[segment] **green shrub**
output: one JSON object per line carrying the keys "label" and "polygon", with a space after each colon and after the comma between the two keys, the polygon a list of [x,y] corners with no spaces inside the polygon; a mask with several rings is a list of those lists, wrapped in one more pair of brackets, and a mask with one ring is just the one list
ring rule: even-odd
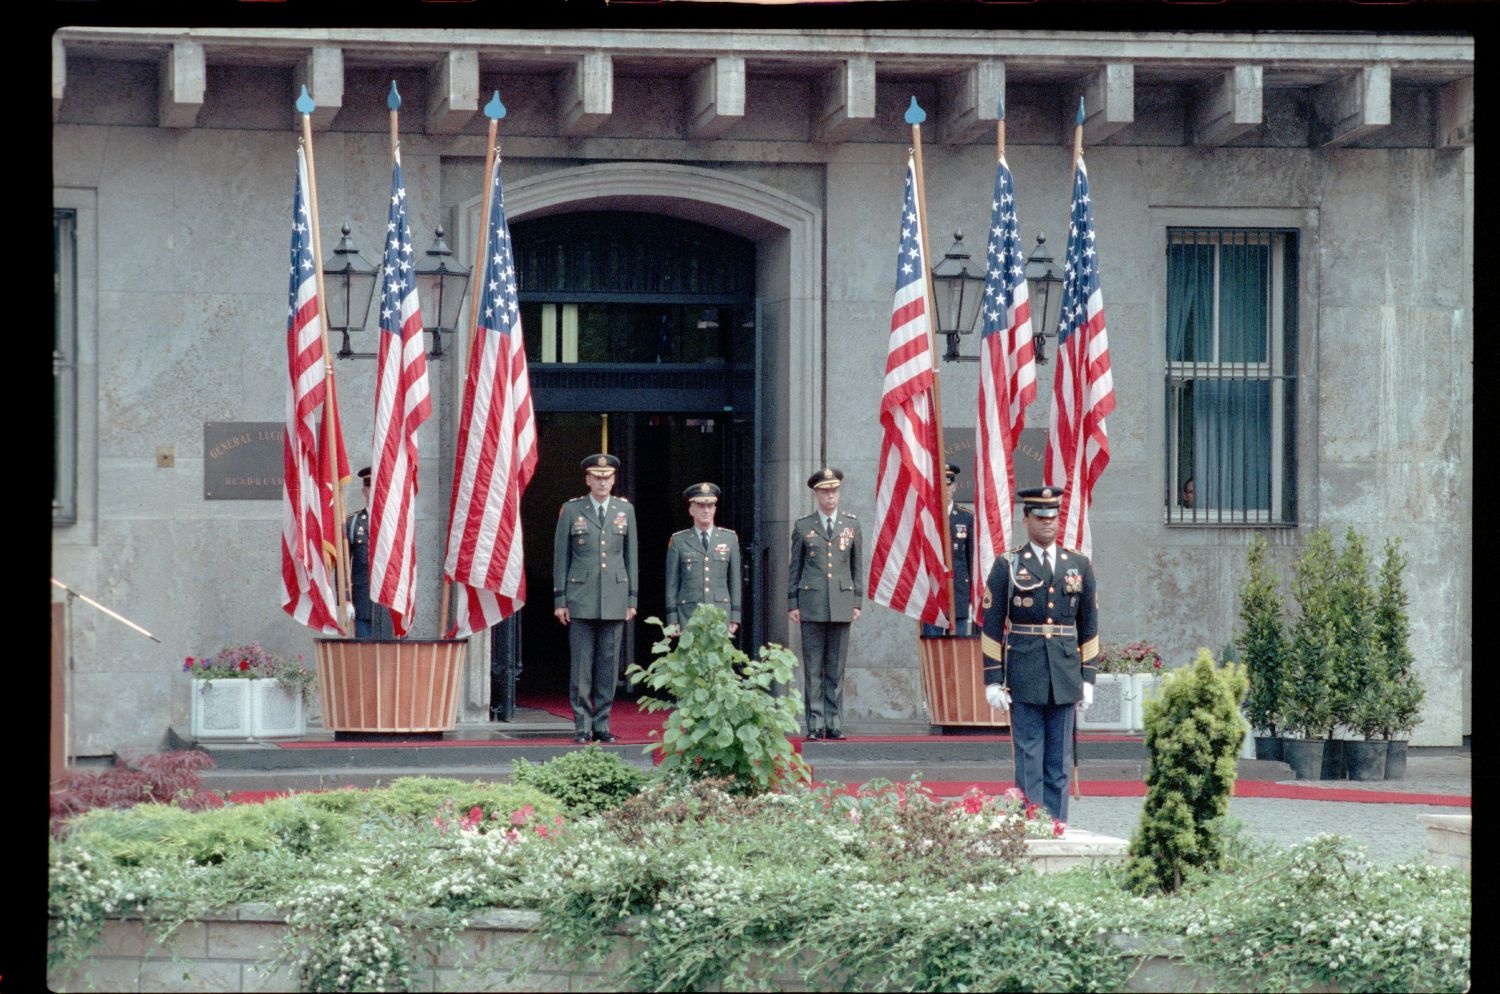
{"label": "green shrub", "polygon": [[1407,595],[1402,580],[1406,559],[1400,548],[1400,539],[1392,538],[1386,544],[1377,582],[1375,627],[1378,665],[1387,684],[1389,697],[1380,730],[1388,739],[1400,734],[1409,735],[1418,720],[1426,690],[1414,667],[1415,658],[1408,645],[1410,630]]}
{"label": "green shrub", "polygon": [[532,787],[500,782],[473,781],[469,782],[433,777],[402,777],[383,789],[357,792],[358,812],[366,816],[382,815],[405,820],[428,821],[441,812],[451,812],[462,815],[477,807],[482,811],[485,819],[502,819],[530,804],[539,819],[548,820],[561,813],[562,807],[558,800]]}
{"label": "green shrub", "polygon": [[1284,725],[1287,730],[1309,738],[1320,738],[1330,733],[1335,723],[1334,670],[1339,658],[1339,623],[1336,593],[1338,570],[1331,536],[1325,529],[1317,529],[1311,535],[1295,567],[1293,585],[1293,594],[1300,612],[1292,626],[1291,645],[1282,698]]}
{"label": "green shrub", "polygon": [[[1239,587],[1239,629],[1234,643],[1246,668],[1249,686],[1245,707],[1246,715],[1253,728],[1266,730],[1275,737],[1282,722],[1282,701],[1288,650],[1284,628],[1284,604],[1276,577],[1266,561],[1266,541],[1258,535],[1251,540],[1247,555],[1247,571]],[[1231,662],[1227,646],[1222,659]]]}
{"label": "green shrub", "polygon": [[588,748],[569,752],[540,764],[533,764],[521,757],[513,763],[512,778],[514,783],[532,787],[560,801],[572,816],[586,816],[612,809],[639,791],[649,778],[646,773],[625,763],[613,753],[602,749]]}
{"label": "green shrub", "polygon": [[[666,697],[642,697],[639,704],[648,711],[671,710],[659,743],[647,748],[660,754],[662,773],[680,772],[692,778],[729,778],[737,791],[755,792],[811,777],[806,764],[795,751],[789,737],[796,735],[800,696],[794,690],[786,697],[772,696],[773,683],[787,684],[797,666],[794,654],[775,643],[764,646],[754,661],[733,645],[724,611],[712,605],[701,605],[683,627],[675,644],[666,636],[652,647],[657,656],[646,669],[632,664],[626,675],[651,690],[664,693]],[[654,616],[646,622],[664,627]]]}
{"label": "green shrub", "polygon": [[1333,672],[1334,722],[1354,728],[1367,739],[1373,738],[1384,723],[1389,700],[1389,688],[1380,662],[1376,626],[1376,597],[1370,581],[1371,562],[1362,536],[1352,526],[1346,531],[1345,546],[1337,561],[1337,574],[1334,598],[1338,651]]}
{"label": "green shrub", "polygon": [[1176,891],[1189,868],[1216,868],[1224,856],[1222,818],[1226,815],[1237,772],[1237,754],[1247,727],[1239,709],[1247,684],[1242,666],[1215,667],[1210,650],[1201,647],[1193,665],[1166,675],[1159,696],[1145,703],[1145,745],[1148,752],[1147,794],[1141,821],[1131,840],[1127,873],[1130,884],[1137,892]]}

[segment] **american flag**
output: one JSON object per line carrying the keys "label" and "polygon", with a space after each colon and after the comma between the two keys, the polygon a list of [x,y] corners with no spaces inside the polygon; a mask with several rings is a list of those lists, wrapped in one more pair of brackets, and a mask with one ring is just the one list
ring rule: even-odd
{"label": "american flag", "polygon": [[491,202],[486,235],[486,258],[479,311],[470,351],[455,463],[445,572],[451,580],[466,586],[466,603],[460,605],[453,637],[466,637],[502,620],[525,604],[525,586],[520,509],[521,496],[534,471],[537,459],[536,436],[510,239],[503,203],[500,162],[497,156],[491,178]]}
{"label": "american flag", "polygon": [[979,407],[976,431],[975,497],[979,575],[971,590],[979,594],[996,558],[1009,550],[1013,537],[1014,446],[1024,426],[1024,409],[1037,394],[1029,298],[1019,233],[1012,175],[1003,157],[997,165],[987,257],[987,276],[981,316]]}
{"label": "american flag", "polygon": [[[319,459],[325,444],[320,414],[328,393],[320,305],[316,291],[317,264],[312,252],[305,151],[297,149],[297,179],[293,202],[290,253],[289,307],[287,326],[288,382],[284,447],[284,491],[282,537],[282,608],[296,620],[323,634],[343,634],[336,615],[338,599],[324,555],[325,547],[336,543],[337,532],[325,536],[324,494],[330,492],[331,482],[323,477],[335,471],[333,459]],[[341,433],[336,419],[332,429],[341,449]]]}
{"label": "american flag", "polygon": [[415,568],[415,501],[418,488],[418,431],[432,413],[422,325],[416,282],[412,243],[406,208],[406,195],[398,150],[395,155],[385,251],[381,274],[382,288],[370,506],[370,599],[390,608],[395,637],[406,636],[414,608]]}
{"label": "american flag", "polygon": [[1058,540],[1064,546],[1091,556],[1091,535],[1088,518],[1092,490],[1110,460],[1105,418],[1115,408],[1088,179],[1081,156],[1075,170],[1069,234],[1065,255],[1062,309],[1059,316],[1057,359],[1045,465],[1045,483],[1063,489]]}
{"label": "american flag", "polygon": [[934,383],[925,243],[917,206],[915,162],[908,158],[893,310],[880,414],[883,433],[876,496],[877,530],[868,583],[872,601],[928,623],[947,627],[947,574],[939,515],[943,514],[945,502],[939,490],[937,436],[931,393]]}

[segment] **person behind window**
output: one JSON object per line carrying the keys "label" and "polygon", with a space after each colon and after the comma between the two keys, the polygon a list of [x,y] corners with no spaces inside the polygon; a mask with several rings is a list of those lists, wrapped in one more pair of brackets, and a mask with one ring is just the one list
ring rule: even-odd
{"label": "person behind window", "polygon": [[1195,488],[1193,478],[1189,478],[1182,483],[1179,499],[1179,506],[1184,508],[1191,509],[1195,506]]}

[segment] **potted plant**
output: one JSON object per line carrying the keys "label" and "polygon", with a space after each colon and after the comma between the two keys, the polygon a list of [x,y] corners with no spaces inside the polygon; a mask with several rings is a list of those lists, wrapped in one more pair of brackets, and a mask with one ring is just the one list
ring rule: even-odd
{"label": "potted plant", "polygon": [[1378,666],[1387,685],[1387,704],[1381,731],[1387,741],[1386,779],[1404,778],[1406,766],[1407,740],[1419,717],[1426,690],[1414,670],[1415,658],[1408,645],[1410,626],[1407,612],[1408,600],[1402,580],[1405,562],[1398,538],[1387,540],[1377,582],[1375,620]]}
{"label": "potted plant", "polygon": [[1249,688],[1244,707],[1246,717],[1255,732],[1255,759],[1280,761],[1283,757],[1281,748],[1282,700],[1288,647],[1284,627],[1284,605],[1277,578],[1266,561],[1266,541],[1258,535],[1251,540],[1247,555],[1247,571],[1238,589],[1240,627],[1233,642],[1247,671]]}
{"label": "potted plant", "polygon": [[1281,700],[1283,729],[1288,733],[1282,744],[1284,760],[1292,767],[1297,779],[1321,779],[1326,735],[1333,725],[1332,673],[1338,654],[1336,607],[1334,601],[1335,562],[1331,536],[1325,529],[1314,530],[1295,567],[1292,591],[1300,612],[1292,626]]}
{"label": "potted plant", "polygon": [[1096,676],[1093,705],[1079,716],[1078,725],[1081,730],[1098,731],[1128,731],[1140,729],[1142,690],[1136,683],[1137,674],[1148,678],[1160,669],[1160,655],[1148,641],[1140,640],[1124,645],[1104,643],[1094,661]]}
{"label": "potted plant", "polygon": [[315,675],[300,655],[293,658],[266,650],[258,641],[224,648],[210,657],[186,657],[183,669],[192,677],[191,732],[196,739],[237,739],[295,737],[304,734],[306,726],[306,704]]}
{"label": "potted plant", "polygon": [[1345,548],[1339,558],[1336,597],[1339,639],[1338,661],[1335,667],[1335,720],[1362,735],[1363,739],[1349,739],[1343,743],[1345,773],[1351,780],[1384,780],[1387,748],[1385,740],[1374,740],[1385,720],[1390,685],[1378,660],[1378,642],[1376,636],[1376,599],[1370,580],[1370,561],[1363,537],[1351,527],[1346,533]]}

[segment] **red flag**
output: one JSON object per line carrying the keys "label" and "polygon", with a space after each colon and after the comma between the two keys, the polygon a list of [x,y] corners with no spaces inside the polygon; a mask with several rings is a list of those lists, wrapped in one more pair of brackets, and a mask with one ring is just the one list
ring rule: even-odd
{"label": "red flag", "polygon": [[491,175],[491,204],[487,227],[485,263],[479,311],[471,345],[455,460],[445,575],[466,587],[466,602],[459,606],[453,637],[465,637],[499,622],[525,604],[525,590],[520,503],[537,461],[536,437],[509,232],[504,210],[499,157]]}
{"label": "red flag", "polygon": [[[282,537],[282,606],[293,618],[317,631],[333,635],[343,633],[336,616],[337,597],[323,553],[330,536],[325,534],[325,480],[320,473],[320,454],[324,448],[320,412],[329,393],[322,333],[322,318],[316,291],[317,263],[311,251],[311,221],[308,208],[306,159],[302,148],[297,151],[297,179],[294,197],[290,257],[289,310],[287,325],[288,383],[284,448],[284,499]],[[342,454],[342,439],[334,423],[337,450]]]}
{"label": "red flag", "polygon": [[398,151],[394,160],[387,238],[382,270],[382,291],[373,446],[374,461],[370,505],[370,587],[372,601],[390,607],[394,635],[399,638],[407,635],[415,603],[415,500],[418,489],[418,430],[432,413],[411,235],[406,210],[406,195]]}
{"label": "red flag", "polygon": [[931,393],[934,385],[925,243],[917,206],[915,162],[911,157],[908,162],[889,346],[880,411],[882,442],[877,484],[876,538],[870,564],[868,587],[872,601],[928,623],[947,627],[947,571],[939,522],[946,503],[938,482],[937,430]]}
{"label": "red flag", "polygon": [[977,600],[996,558],[1010,549],[1013,539],[1014,449],[1024,425],[1024,409],[1036,395],[1030,306],[1018,228],[1013,179],[1003,156],[997,166],[987,262],[986,296],[982,304],[979,397],[976,443],[975,499],[979,574],[972,587]]}
{"label": "red flag", "polygon": [[1063,490],[1057,540],[1066,547],[1091,556],[1091,534],[1088,517],[1093,488],[1110,460],[1105,418],[1115,408],[1088,179],[1081,156],[1075,170],[1069,237],[1064,258],[1063,296],[1058,331],[1058,349],[1045,469],[1046,484]]}

